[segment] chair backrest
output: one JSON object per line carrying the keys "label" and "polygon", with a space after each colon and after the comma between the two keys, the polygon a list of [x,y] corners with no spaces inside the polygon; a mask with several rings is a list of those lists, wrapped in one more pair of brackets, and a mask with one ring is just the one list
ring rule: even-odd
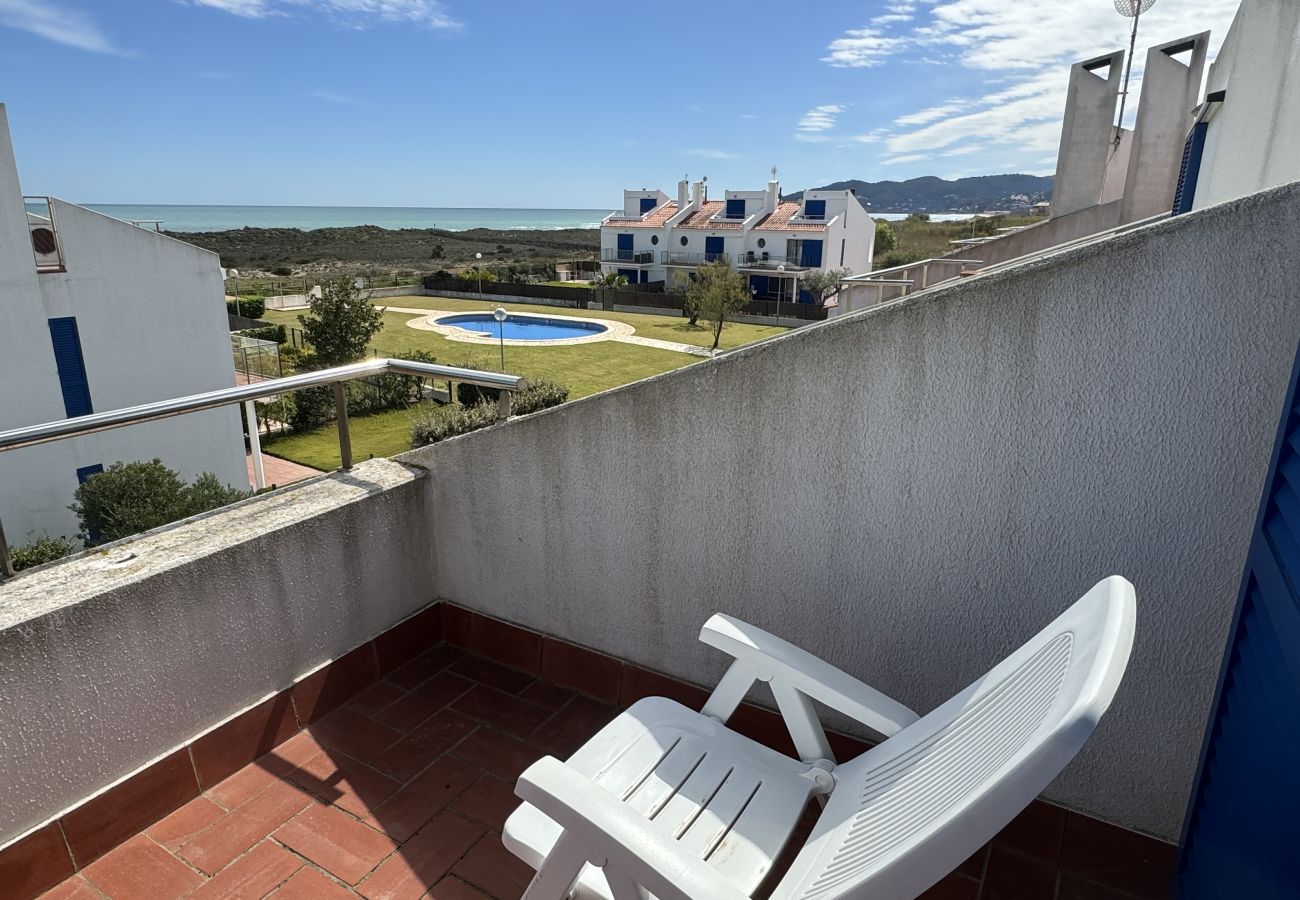
{"label": "chair backrest", "polygon": [[1039,634],[971,686],[885,742],[837,768],[835,788],[808,841],[772,895],[775,900],[869,897],[878,900],[915,897],[975,852],[1037,796],[1078,752],[1111,702],[1126,667],[1134,635],[1135,597],[1131,583],[1114,575],[1102,581]]}

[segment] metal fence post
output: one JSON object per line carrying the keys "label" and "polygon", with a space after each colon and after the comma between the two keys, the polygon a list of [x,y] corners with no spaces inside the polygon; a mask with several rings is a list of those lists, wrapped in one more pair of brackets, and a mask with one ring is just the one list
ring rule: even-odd
{"label": "metal fence post", "polygon": [[8,545],[4,534],[2,522],[0,525],[0,578],[7,579],[14,577],[17,573],[13,567]]}
{"label": "metal fence post", "polygon": [[500,389],[498,397],[498,421],[504,421],[510,418],[512,402],[512,392],[504,389]]}
{"label": "metal fence post", "polygon": [[349,428],[345,384],[337,381],[333,386],[341,461],[341,468],[348,471],[352,466],[352,453]]}

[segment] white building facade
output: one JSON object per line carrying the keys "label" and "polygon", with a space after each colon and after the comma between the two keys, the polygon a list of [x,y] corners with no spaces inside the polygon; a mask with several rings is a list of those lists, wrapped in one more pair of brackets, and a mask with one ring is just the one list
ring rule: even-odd
{"label": "white building facade", "polygon": [[[235,378],[218,256],[188,244],[53,198],[23,198],[4,109],[0,104],[0,295],[3,299],[4,324],[0,331],[0,365],[6,386],[0,406],[0,431],[141,404],[235,385]],[[248,488],[242,428],[236,408],[210,411],[7,452],[0,454],[0,520],[10,545],[22,545],[39,536],[75,536],[79,523],[68,507],[80,482],[115,462],[159,459],[188,479],[208,470],[227,485]]]}
{"label": "white building facade", "polygon": [[631,284],[664,281],[670,285],[707,263],[722,260],[746,277],[752,294],[759,299],[812,302],[812,297],[797,284],[812,271],[844,268],[853,274],[871,271],[875,223],[852,191],[806,191],[800,201],[781,200],[779,182],[774,177],[763,191],[726,191],[722,200],[708,200],[706,181],[679,181],[676,200],[659,190],[624,191],[624,206],[601,222],[601,271],[623,274]]}

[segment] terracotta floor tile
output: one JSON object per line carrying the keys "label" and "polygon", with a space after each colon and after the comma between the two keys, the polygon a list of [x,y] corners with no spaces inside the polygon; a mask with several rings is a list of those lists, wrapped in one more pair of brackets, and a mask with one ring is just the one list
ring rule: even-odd
{"label": "terracotta floor tile", "polygon": [[445,644],[434,647],[391,674],[388,678],[399,687],[412,688],[446,668],[462,656],[464,652]]}
{"label": "terracotta floor tile", "polygon": [[464,656],[451,665],[450,670],[469,678],[513,694],[518,694],[534,682],[533,677],[525,673],[476,656]]}
{"label": "terracotta floor tile", "polygon": [[270,840],[263,840],[247,853],[226,867],[191,895],[191,900],[253,900],[261,897],[284,882],[304,865],[301,858]]}
{"label": "terracotta floor tile", "polygon": [[365,764],[337,752],[331,751],[314,758],[301,768],[289,773],[286,778],[304,788],[322,801],[339,807],[357,816],[365,816],[395,792],[400,783]]}
{"label": "terracotta floor tile", "polygon": [[979,882],[963,876],[954,874],[946,877],[937,883],[921,895],[917,900],[975,900],[979,896],[980,888]]}
{"label": "terracotta floor tile", "polygon": [[481,727],[450,751],[454,755],[480,767],[502,779],[513,783],[526,768],[547,753],[534,745],[486,727]]}
{"label": "terracotta floor tile", "polygon": [[225,815],[226,810],[205,797],[200,796],[156,823],[146,830],[146,834],[168,850],[174,850]]}
{"label": "terracotta floor tile", "polygon": [[522,736],[534,730],[551,716],[551,711],[499,690],[483,685],[478,685],[452,704],[452,709],[471,717],[483,721],[499,730]]}
{"label": "terracotta floor tile", "polygon": [[542,681],[536,681],[517,695],[523,699],[548,709],[557,710],[565,704],[573,695],[573,691]]}
{"label": "terracotta floor tile", "polygon": [[403,782],[413,777],[477,728],[477,722],[450,709],[443,709],[428,720],[415,732],[388,749],[370,764],[376,768]]}
{"label": "terracotta floor tile", "polygon": [[302,766],[329,749],[308,731],[303,730],[268,754],[255,762],[278,776]]}
{"label": "terracotta floor tile", "polygon": [[276,831],[272,836],[278,841],[311,861],[341,880],[354,885],[395,849],[397,844],[384,834],[331,807],[317,804],[296,817]]}
{"label": "terracotta floor tile", "polygon": [[[103,900],[103,894],[84,879],[82,875],[78,874],[66,880],[40,896],[39,900]],[[12,883],[6,882],[7,888],[12,889]],[[24,894],[17,894],[14,896],[27,896]]]}
{"label": "terracotta floor tile", "polygon": [[984,900],[1055,900],[1058,871],[1055,866],[995,845],[990,850],[980,897]]}
{"label": "terracotta floor tile", "polygon": [[543,642],[541,675],[547,682],[579,691],[607,704],[617,704],[623,663],[619,659],[564,641],[548,637]]}
{"label": "terracotta floor tile", "polygon": [[375,715],[376,720],[402,732],[411,732],[440,710],[475,686],[473,681],[451,672],[440,672],[410,690],[406,695]]}
{"label": "terracotta floor tile", "polygon": [[30,897],[62,883],[76,871],[58,822],[53,822],[40,828],[0,852],[0,886],[19,897]]}
{"label": "terracotta floor tile", "polygon": [[478,778],[480,770],[454,757],[443,757],[398,791],[369,815],[366,820],[399,842],[407,840]]}
{"label": "terracotta floor tile", "polygon": [[[279,781],[279,776],[268,769],[264,761],[258,760],[246,766],[205,792],[206,797],[227,810],[236,808]],[[268,760],[269,756],[262,759]]]}
{"label": "terracotta floor tile", "polygon": [[484,772],[477,781],[453,800],[450,808],[485,825],[494,831],[500,832],[507,818],[522,801],[515,795],[513,785]]}
{"label": "terracotta floor tile", "polygon": [[291,694],[297,721],[304,726],[314,722],[351,699],[377,679],[378,672],[373,645],[368,642],[362,646],[354,649],[303,679],[292,687]]}
{"label": "terracotta floor tile", "polygon": [[308,867],[300,869],[278,889],[267,895],[266,900],[331,900],[352,900],[356,896],[349,889],[315,869]]}
{"label": "terracotta floor tile", "polygon": [[1034,801],[994,837],[993,844],[1017,851],[1056,865],[1059,861],[1067,813],[1065,809],[1040,801]]}
{"label": "terracotta floor tile", "polygon": [[178,855],[209,875],[213,875],[311,803],[310,796],[295,786],[280,782],[270,787],[221,819],[178,850]]}
{"label": "terracotta floor tile", "polygon": [[345,704],[346,707],[366,715],[373,715],[406,694],[406,689],[398,686],[389,681],[380,681],[372,685]]}
{"label": "terracotta floor tile", "polygon": [[1154,898],[1167,896],[1177,857],[1177,847],[1152,838],[1074,813],[1067,813],[1060,859],[1061,870],[1080,876],[1085,880],[1141,897]]}
{"label": "terracotta floor tile", "polygon": [[617,715],[616,707],[603,704],[584,696],[575,696],[568,704],[529,735],[529,741],[546,753],[565,760]]}
{"label": "terracotta floor tile", "polygon": [[370,900],[412,900],[420,897],[444,876],[483,834],[482,826],[451,813],[443,813],[431,821],[358,886],[358,893]]}
{"label": "terracotta floor tile", "polygon": [[101,891],[113,900],[159,900],[183,897],[202,883],[202,877],[143,834],[133,837],[83,870],[85,877]]}
{"label": "terracotta floor tile", "polygon": [[194,741],[190,748],[194,766],[202,789],[210,788],[270,751],[299,731],[290,691],[282,691]]}
{"label": "terracotta floor tile", "polygon": [[402,733],[344,706],[310,726],[309,731],[321,744],[338,750],[359,760],[366,761],[377,756],[402,737]]}
{"label": "terracotta floor tile", "polygon": [[452,869],[452,874],[493,896],[504,898],[521,896],[531,881],[535,873],[532,868],[508,851],[497,834],[487,832],[475,845]]}
{"label": "terracotta floor tile", "polygon": [[468,884],[452,876],[448,876],[439,881],[426,896],[428,900],[494,900]]}

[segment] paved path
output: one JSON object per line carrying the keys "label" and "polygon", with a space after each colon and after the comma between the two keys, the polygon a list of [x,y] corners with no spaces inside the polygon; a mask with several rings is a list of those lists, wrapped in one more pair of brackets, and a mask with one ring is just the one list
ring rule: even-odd
{"label": "paved path", "polygon": [[[268,486],[282,486],[316,476],[322,473],[318,470],[263,453],[262,457],[265,479]],[[249,484],[254,484],[253,462],[250,454],[246,454],[246,462]]]}
{"label": "paved path", "polygon": [[[709,349],[694,345],[638,336],[634,334],[611,333],[607,339],[629,344],[689,354],[708,358],[714,355]],[[384,306],[384,311],[389,312],[427,316],[453,315],[455,311],[448,311],[389,306]],[[586,321],[612,321],[610,320],[587,319],[583,317]]]}

